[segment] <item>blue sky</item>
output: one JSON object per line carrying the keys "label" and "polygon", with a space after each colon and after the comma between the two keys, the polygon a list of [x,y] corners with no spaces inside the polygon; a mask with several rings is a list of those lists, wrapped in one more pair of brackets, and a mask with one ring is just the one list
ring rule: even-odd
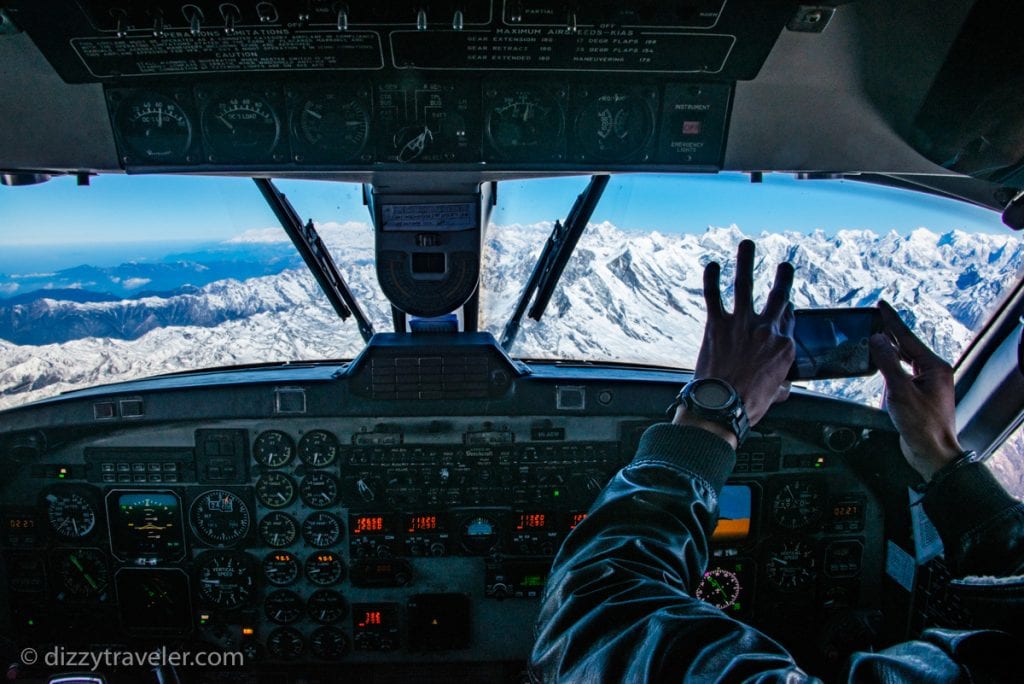
{"label": "blue sky", "polygon": [[[806,232],[820,228],[830,233],[847,228],[867,228],[881,233],[894,229],[903,234],[922,226],[941,233],[956,228],[972,231],[1005,232],[998,214],[965,204],[847,181],[798,181],[788,176],[766,176],[764,184],[756,185],[740,173],[712,176],[624,176],[613,178],[593,219],[610,221],[623,229],[671,232],[702,232],[707,226],[736,224],[747,233],[787,230]],[[180,241],[186,242],[219,241],[251,229],[278,225],[251,180],[236,178],[130,176],[111,175],[94,178],[90,187],[77,187],[72,178],[59,178],[43,185],[16,188],[0,187],[0,245],[7,247],[52,244],[88,246],[98,250],[104,244]],[[585,177],[506,182],[499,189],[499,204],[493,223],[532,223],[563,218],[586,183]],[[303,217],[323,221],[368,220],[359,185],[321,182],[283,181],[279,183]]]}

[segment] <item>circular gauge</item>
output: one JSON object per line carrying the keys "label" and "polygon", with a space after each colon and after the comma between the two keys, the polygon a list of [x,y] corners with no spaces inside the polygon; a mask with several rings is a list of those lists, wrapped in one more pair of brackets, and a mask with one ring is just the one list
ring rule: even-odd
{"label": "circular gauge", "polygon": [[333,94],[323,94],[303,99],[293,115],[293,124],[298,144],[308,146],[314,156],[329,155],[333,162],[342,162],[350,160],[362,152],[368,141],[370,125],[370,115],[365,105],[355,97]]}
{"label": "circular gauge", "polygon": [[140,161],[172,163],[186,162],[192,143],[193,130],[191,122],[182,107],[171,98],[153,93],[143,93],[121,103],[117,113],[117,126],[119,135],[130,161]]}
{"label": "circular gauge", "polygon": [[94,530],[96,522],[96,509],[86,496],[73,492],[52,491],[45,496],[48,520],[51,527],[58,536],[65,539],[78,539],[86,537]]}
{"label": "circular gauge", "polygon": [[242,553],[222,551],[205,553],[196,560],[196,573],[199,587],[198,592],[203,603],[227,609],[235,609],[247,604],[255,589],[255,565],[251,557]]}
{"label": "circular gauge", "polygon": [[105,592],[109,581],[108,561],[105,554],[98,549],[85,548],[81,549],[60,549],[55,553],[54,565],[61,589],[63,594],[74,599],[86,599],[99,596]]}
{"label": "circular gauge", "polygon": [[283,512],[272,512],[261,519],[258,527],[261,540],[268,546],[276,548],[281,548],[289,546],[296,541],[298,534],[298,525],[295,519]]}
{"label": "circular gauge", "polygon": [[256,484],[256,492],[258,500],[263,506],[270,508],[282,508],[291,504],[295,497],[296,487],[292,478],[281,472],[268,472],[259,478]]}
{"label": "circular gauge", "polygon": [[769,549],[767,560],[765,566],[767,579],[776,589],[786,592],[794,592],[804,590],[812,584],[816,576],[816,563],[814,549],[810,544],[797,540],[779,542]]}
{"label": "circular gauge", "polygon": [[776,493],[772,501],[772,515],[774,523],[779,527],[790,530],[800,529],[808,526],[817,521],[822,511],[821,505],[824,498],[823,488],[819,484],[805,480],[794,480],[783,485]]}
{"label": "circular gauge", "polygon": [[328,473],[318,471],[310,474],[303,478],[299,487],[301,497],[304,503],[312,508],[325,508],[336,503],[338,499],[339,487],[337,479]]}
{"label": "circular gauge", "polygon": [[257,437],[253,447],[254,459],[260,464],[272,468],[282,467],[290,462],[293,457],[295,449],[293,439],[284,432],[273,430],[263,432]]}
{"label": "circular gauge", "polygon": [[320,586],[327,586],[338,582],[345,578],[345,564],[338,555],[330,551],[320,551],[309,556],[305,563],[305,573],[308,580]]}
{"label": "circular gauge", "polygon": [[347,654],[350,646],[348,637],[344,632],[332,627],[319,627],[310,634],[310,644],[312,653],[316,658],[324,660],[339,660]]}
{"label": "circular gauge", "polygon": [[713,568],[706,571],[696,591],[696,596],[720,609],[725,609],[735,604],[740,595],[741,585],[739,578],[735,573],[723,568]]}
{"label": "circular gauge", "polygon": [[266,99],[258,95],[244,95],[223,95],[212,98],[203,110],[202,121],[205,139],[214,159],[222,156],[229,161],[238,159],[247,160],[268,157],[277,144],[280,136],[280,123],[273,107]]}
{"label": "circular gauge", "polygon": [[326,548],[337,544],[340,540],[343,530],[342,521],[337,517],[327,512],[313,512],[302,522],[302,538],[310,545],[317,548]]}
{"label": "circular gauge", "polygon": [[298,558],[292,553],[288,551],[277,551],[269,554],[265,557],[262,564],[263,576],[269,584],[276,586],[287,586],[293,583],[298,579],[301,569]]}
{"label": "circular gauge", "polygon": [[301,656],[305,647],[302,635],[296,629],[288,627],[280,627],[272,631],[267,638],[267,652],[272,658],[280,660],[293,660]]}
{"label": "circular gauge", "polygon": [[562,107],[556,98],[548,94],[531,90],[520,90],[506,95],[499,95],[493,102],[486,116],[486,132],[489,142],[501,156],[514,159],[524,159],[533,158],[550,159],[557,155],[565,125]]}
{"label": "circular gauge", "polygon": [[653,116],[651,108],[645,99],[628,92],[612,92],[593,95],[582,107],[576,119],[575,129],[582,157],[607,161],[624,162],[634,160],[645,150],[653,131]]}
{"label": "circular gauge", "polygon": [[433,129],[427,124],[413,124],[402,128],[396,132],[392,138],[392,143],[396,153],[395,160],[400,163],[407,163],[417,160],[433,148],[436,137],[440,135],[440,131]]}
{"label": "circular gauge", "polygon": [[238,495],[224,490],[209,490],[199,495],[193,502],[190,508],[190,523],[195,534],[204,542],[210,545],[221,546],[233,544],[244,538],[250,528],[250,515],[248,507]]}
{"label": "circular gauge", "polygon": [[267,595],[264,604],[264,611],[267,618],[272,621],[279,624],[289,624],[295,622],[303,615],[303,603],[301,598],[293,591],[281,589],[274,591]]}
{"label": "circular gauge", "polygon": [[303,436],[299,443],[299,456],[303,463],[315,468],[325,467],[331,465],[337,457],[339,445],[335,436],[329,432],[321,430],[314,430]]}
{"label": "circular gauge", "polygon": [[309,598],[307,604],[308,615],[315,621],[324,624],[331,624],[341,620],[349,613],[349,605],[343,596],[335,590],[323,589],[314,592]]}
{"label": "circular gauge", "polygon": [[477,554],[485,554],[494,551],[498,538],[498,528],[494,521],[484,516],[477,516],[467,520],[463,525],[461,536],[463,545],[467,551]]}

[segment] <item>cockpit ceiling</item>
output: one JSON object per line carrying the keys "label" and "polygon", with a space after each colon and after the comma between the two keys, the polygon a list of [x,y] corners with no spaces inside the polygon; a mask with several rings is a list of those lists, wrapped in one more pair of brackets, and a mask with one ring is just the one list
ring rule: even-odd
{"label": "cockpit ceiling", "polygon": [[[0,28],[0,63],[4,64],[0,117],[13,124],[0,130],[0,170],[171,172],[320,177],[369,182],[424,171],[458,172],[478,181],[537,172],[773,170],[822,173],[952,174],[958,170],[1018,188],[1020,110],[994,105],[975,117],[976,129],[942,115],[962,85],[964,97],[989,102],[1012,84],[998,75],[963,85],[973,65],[989,64],[1001,45],[970,49],[996,22],[995,2],[954,0],[945,3],[864,1],[805,6],[790,0],[683,0],[667,3],[556,2],[548,0],[358,3],[310,2],[292,6],[263,2],[128,3],[115,0],[63,0],[51,2],[7,2]],[[995,135],[1009,140],[986,158],[977,141]],[[1001,42],[1013,42],[1005,32],[992,34]]]}

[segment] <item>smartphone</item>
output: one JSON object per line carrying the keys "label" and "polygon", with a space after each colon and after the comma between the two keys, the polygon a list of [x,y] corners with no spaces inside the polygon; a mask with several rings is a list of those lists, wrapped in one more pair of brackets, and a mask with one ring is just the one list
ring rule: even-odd
{"label": "smartphone", "polygon": [[869,337],[883,328],[878,308],[864,307],[863,308],[795,309],[795,332],[796,358],[786,379],[795,380],[840,378],[872,375],[877,370],[871,359],[869,349]]}

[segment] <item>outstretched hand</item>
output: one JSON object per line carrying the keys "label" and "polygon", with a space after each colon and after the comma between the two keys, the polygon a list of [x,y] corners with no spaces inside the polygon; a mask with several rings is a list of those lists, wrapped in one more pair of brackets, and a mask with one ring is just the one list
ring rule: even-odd
{"label": "outstretched hand", "polygon": [[[872,359],[884,377],[886,386],[885,405],[901,437],[901,449],[908,462],[927,482],[934,473],[959,456],[963,451],[958,441],[955,420],[955,402],[952,367],[916,337],[887,302],[879,301],[879,307],[885,332],[872,335],[870,342]],[[908,373],[902,366],[901,360],[911,365],[912,372]]]}
{"label": "outstretched hand", "polygon": [[[788,397],[789,386],[785,379],[795,357],[793,333],[795,322],[790,297],[794,274],[793,266],[786,261],[778,266],[773,286],[761,313],[756,313],[753,304],[753,280],[755,245],[750,239],[739,243],[735,276],[733,313],[727,313],[723,307],[720,286],[720,265],[716,262],[709,263],[704,272],[704,294],[707,307],[707,321],[693,379],[712,377],[726,381],[736,390],[744,403],[750,425],[754,425],[762,418],[773,403]],[[677,411],[674,422],[682,424],[700,424],[681,407]],[[735,436],[724,430],[713,430],[735,444]]]}

